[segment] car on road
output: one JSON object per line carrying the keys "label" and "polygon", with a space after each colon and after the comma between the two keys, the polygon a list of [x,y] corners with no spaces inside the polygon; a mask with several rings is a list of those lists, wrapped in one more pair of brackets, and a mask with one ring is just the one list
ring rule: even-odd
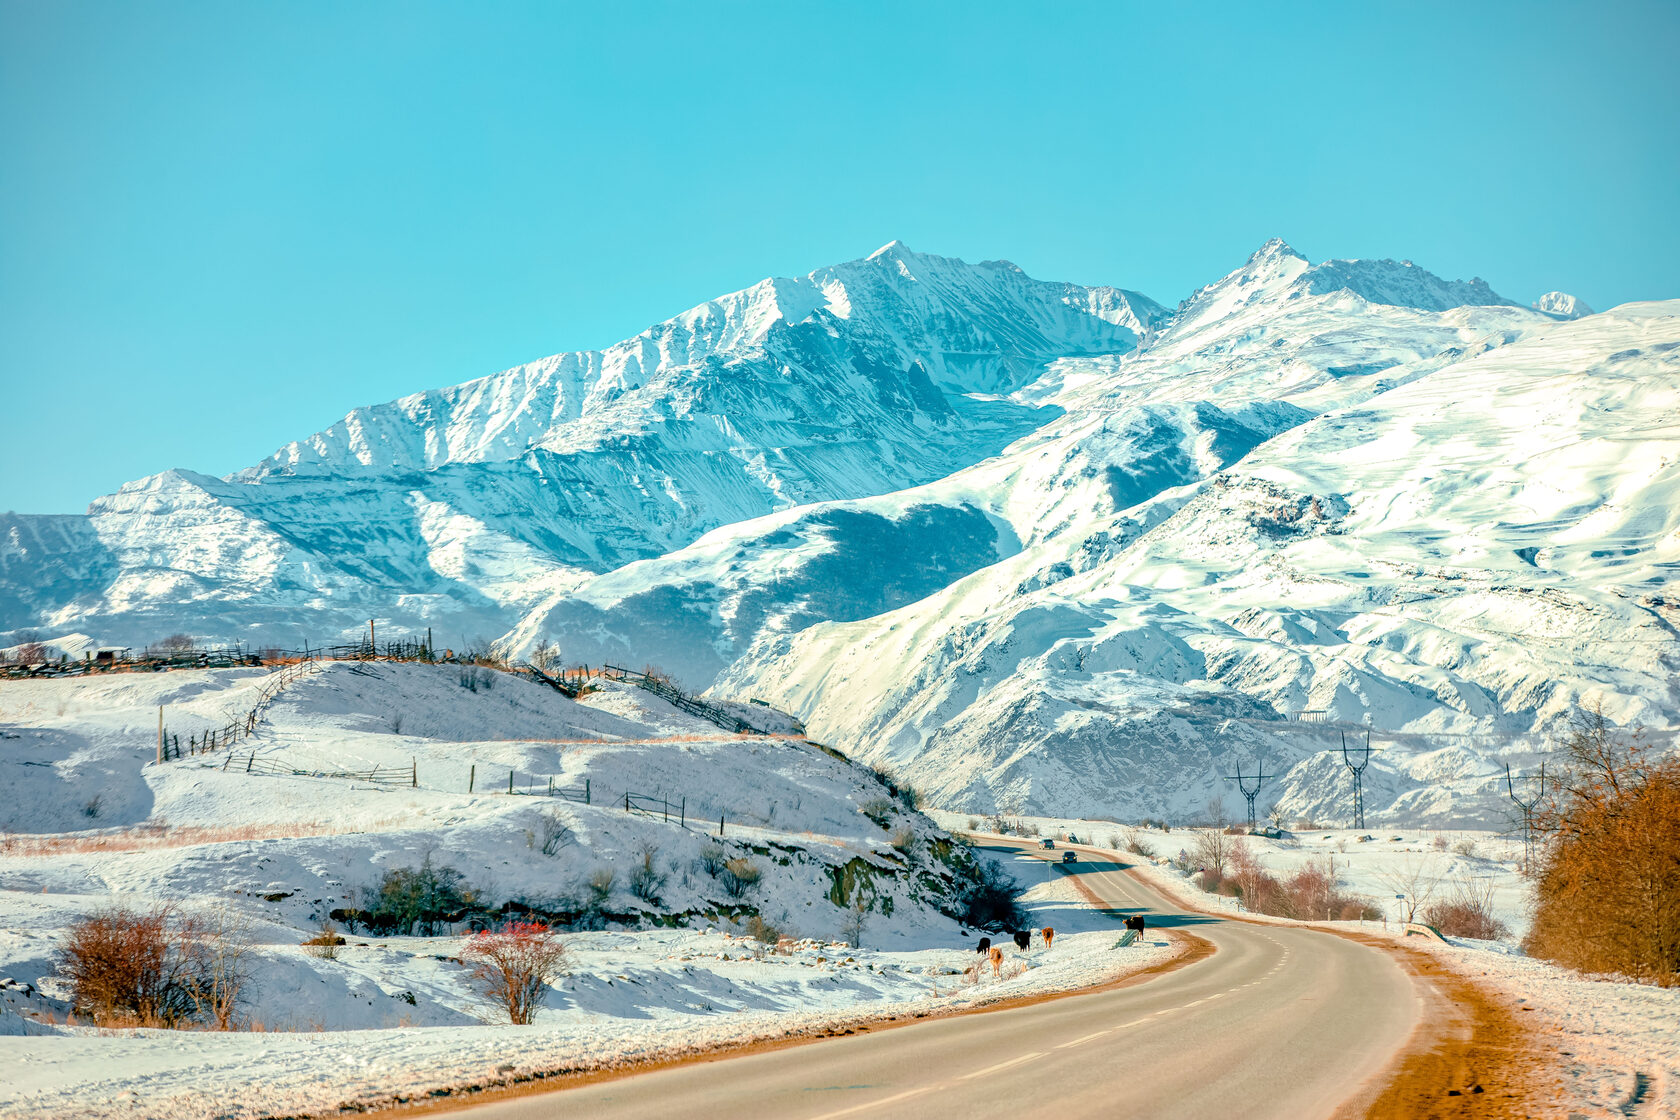
{"label": "car on road", "polygon": [[1073,851],[1069,850],[1064,853],[1061,860],[1062,864],[1071,864],[1077,862],[1077,854]]}
{"label": "car on road", "polygon": [[1040,841],[1041,848],[1048,849],[1052,849],[1056,846],[1054,840],[1050,838],[1045,838]]}

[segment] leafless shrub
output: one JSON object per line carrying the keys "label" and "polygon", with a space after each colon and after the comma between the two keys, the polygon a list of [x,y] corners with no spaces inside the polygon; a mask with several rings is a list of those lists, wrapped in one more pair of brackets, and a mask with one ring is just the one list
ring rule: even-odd
{"label": "leafless shrub", "polygon": [[711,878],[717,878],[724,869],[726,863],[729,858],[728,849],[715,841],[709,841],[701,847],[698,857],[698,862],[701,869]]}
{"label": "leafless shrub", "polygon": [[546,856],[555,856],[573,841],[573,833],[565,818],[559,810],[551,810],[541,815],[540,826],[541,852]]}
{"label": "leafless shrub", "polygon": [[1452,893],[1446,898],[1427,907],[1423,912],[1424,921],[1449,936],[1486,940],[1496,940],[1508,936],[1508,928],[1494,916],[1492,904],[1493,884],[1490,879],[1474,879],[1465,876],[1455,883]]}
{"label": "leafless shrub", "polygon": [[859,811],[879,827],[886,829],[896,808],[896,803],[891,799],[884,797],[875,797],[865,802],[860,806]]}
{"label": "leafless shrub", "polygon": [[773,946],[783,937],[782,929],[764,920],[760,914],[752,914],[746,924],[746,930],[749,937],[762,944]]}
{"label": "leafless shrub", "polygon": [[752,861],[744,857],[727,859],[719,876],[719,880],[730,897],[739,899],[745,896],[762,879],[762,870]]}
{"label": "leafless shrub", "polygon": [[345,940],[338,932],[336,925],[328,918],[322,918],[316,935],[302,943],[306,951],[311,955],[321,959],[332,960],[337,959],[337,948],[345,944]]}
{"label": "leafless shrub", "polygon": [[[1126,834],[1124,841],[1124,850],[1146,859],[1154,859],[1157,851],[1133,829]],[[1111,840],[1111,847],[1119,848],[1121,846]]]}
{"label": "leafless shrub", "polygon": [[658,869],[656,862],[659,848],[651,843],[646,843],[640,850],[638,860],[629,877],[628,884],[631,893],[638,898],[656,906],[659,902],[659,896],[669,877]]}
{"label": "leafless shrub", "polygon": [[471,967],[482,998],[507,1016],[511,1024],[529,1025],[546,995],[550,982],[563,971],[566,952],[556,933],[542,923],[512,922],[499,931],[481,931],[468,940],[460,954],[462,961]]}
{"label": "leafless shrub", "polygon": [[908,856],[914,852],[917,841],[916,833],[912,827],[904,825],[894,831],[890,842],[892,847],[899,852]]}

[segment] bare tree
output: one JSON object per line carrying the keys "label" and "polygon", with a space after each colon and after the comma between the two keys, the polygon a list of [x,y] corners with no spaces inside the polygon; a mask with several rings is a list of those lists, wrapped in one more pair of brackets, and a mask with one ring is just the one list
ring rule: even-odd
{"label": "bare tree", "polygon": [[1441,885],[1442,875],[1437,871],[1432,870],[1427,860],[1414,861],[1408,857],[1401,865],[1376,872],[1374,877],[1378,883],[1398,896],[1402,903],[1405,923],[1415,922],[1418,913],[1424,909]]}
{"label": "bare tree", "polygon": [[1194,842],[1192,854],[1201,867],[1223,877],[1231,850],[1232,838],[1224,832],[1223,827],[1217,827],[1199,831]]}
{"label": "bare tree", "polygon": [[197,956],[199,964],[192,988],[193,1001],[201,1019],[214,1022],[217,1028],[224,1031],[232,1029],[234,1012],[245,999],[251,971],[250,960],[254,952],[248,920],[236,911],[223,907],[198,920],[193,928],[198,940]]}
{"label": "bare tree", "polygon": [[857,890],[854,894],[851,904],[846,910],[843,916],[840,929],[842,936],[853,950],[861,948],[861,940],[870,919],[870,902],[864,896],[862,890]]}

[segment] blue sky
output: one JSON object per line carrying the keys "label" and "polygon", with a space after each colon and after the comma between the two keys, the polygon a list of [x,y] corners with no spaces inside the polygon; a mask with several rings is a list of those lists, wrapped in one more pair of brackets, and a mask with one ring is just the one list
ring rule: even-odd
{"label": "blue sky", "polygon": [[69,513],[127,480],[174,466],[222,475],[333,422],[352,407],[474,377],[561,350],[603,346],[715,294],[863,255],[896,236],[923,252],[1013,260],[1037,277],[1134,287],[1170,305],[1277,234],[1310,257],[1403,256],[1451,278],[1480,275],[1512,299],[1562,287],[1601,309],[1631,299],[1680,297],[1680,4],[780,4],[78,3],[0,0],[0,509]]}

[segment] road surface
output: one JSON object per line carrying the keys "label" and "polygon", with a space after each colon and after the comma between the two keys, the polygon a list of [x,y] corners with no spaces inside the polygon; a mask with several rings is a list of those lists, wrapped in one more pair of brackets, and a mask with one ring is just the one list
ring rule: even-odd
{"label": "road surface", "polygon": [[1412,1031],[1422,1007],[1406,974],[1389,955],[1336,936],[1302,928],[1244,923],[1187,913],[1113,862],[1112,854],[1081,848],[1082,863],[1054,870],[1074,874],[1116,912],[1146,912],[1151,926],[1182,929],[1213,943],[1213,955],[1135,986],[1062,998],[1002,1011],[937,1019],[887,1030],[662,1069],[626,1078],[490,1103],[450,1113],[465,1120],[535,1120],[681,1117],[685,1120],[840,1120],[846,1118],[1134,1117],[1165,1118],[1307,1118],[1328,1116],[1380,1078]]}

